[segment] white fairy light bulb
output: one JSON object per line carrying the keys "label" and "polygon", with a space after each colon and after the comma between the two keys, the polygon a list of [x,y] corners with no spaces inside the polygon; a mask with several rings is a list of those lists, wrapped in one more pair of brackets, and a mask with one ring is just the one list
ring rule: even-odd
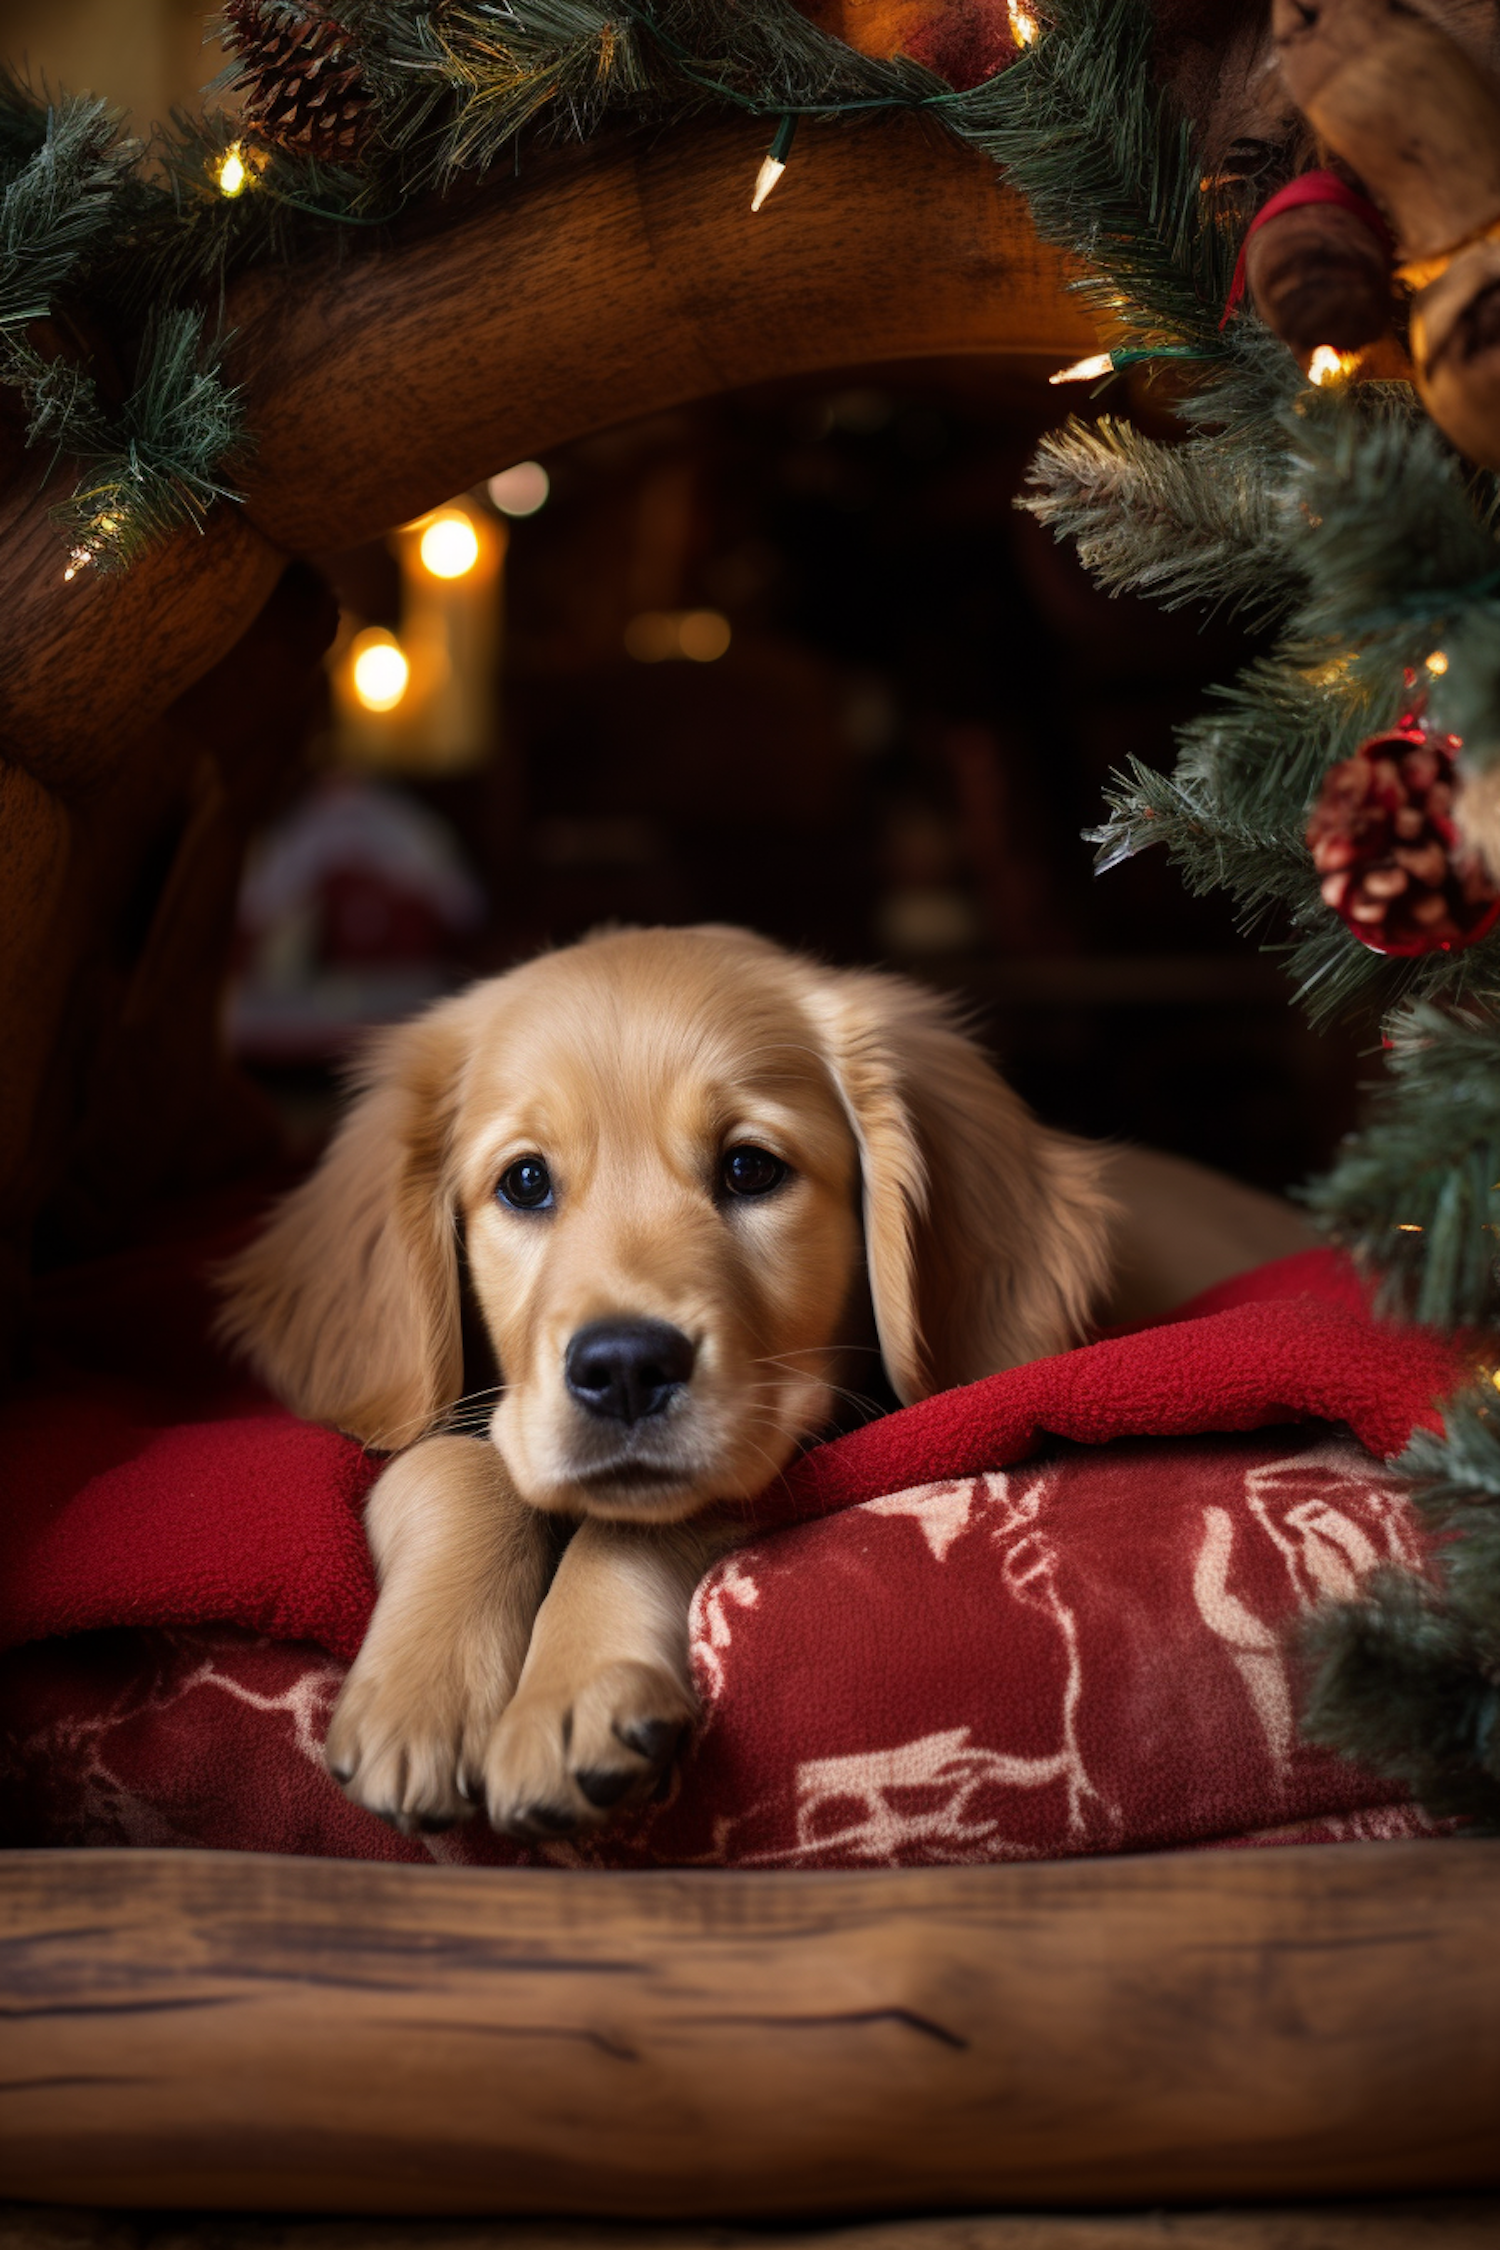
{"label": "white fairy light bulb", "polygon": [[422,530],[419,542],[419,554],[423,566],[434,578],[454,580],[465,576],[475,568],[480,556],[480,544],[475,526],[467,515],[456,509],[437,514]]}
{"label": "white fairy light bulb", "polygon": [[394,636],[380,628],[371,628],[357,635],[352,645],[351,679],[356,697],[365,709],[375,712],[386,712],[395,708],[405,695],[410,675],[409,662]]}
{"label": "white fairy light bulb", "polygon": [[1358,364],[1358,355],[1340,352],[1332,347],[1324,345],[1315,348],[1308,366],[1308,380],[1316,386],[1322,387],[1349,375]]}
{"label": "white fairy light bulb", "polygon": [[1082,359],[1050,376],[1049,381],[1052,387],[1101,378],[1113,372],[1113,356],[1106,352]]}

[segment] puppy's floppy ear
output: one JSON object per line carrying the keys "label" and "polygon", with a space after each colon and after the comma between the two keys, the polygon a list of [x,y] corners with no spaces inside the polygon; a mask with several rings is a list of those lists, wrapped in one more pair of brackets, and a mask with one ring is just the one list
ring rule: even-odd
{"label": "puppy's floppy ear", "polygon": [[861,1153],[867,1258],[876,1322],[888,1375],[903,1404],[1066,1348],[1079,1339],[1108,1272],[1111,1224],[1117,1209],[1102,1188],[1103,1151],[1042,1128],[954,1022],[952,1009],[939,997],[893,976],[851,972],[824,981],[810,998]]}
{"label": "puppy's floppy ear", "polygon": [[413,1442],[437,1411],[463,1389],[456,1218],[447,1173],[448,1146],[464,1047],[452,1003],[374,1040],[355,1079],[360,1091],[317,1170],[279,1205],[266,1230],[216,1277],[228,1296],[217,1330],[296,1413],[334,1425],[385,1451]]}

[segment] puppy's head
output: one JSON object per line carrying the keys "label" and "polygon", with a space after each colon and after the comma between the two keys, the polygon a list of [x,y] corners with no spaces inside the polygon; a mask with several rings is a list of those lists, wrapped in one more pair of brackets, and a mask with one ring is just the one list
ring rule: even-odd
{"label": "puppy's head", "polygon": [[289,1405],[387,1449],[413,1442],[460,1393],[459,1236],[504,1384],[489,1430],[523,1496],[542,1508],[663,1522],[764,1487],[803,1441],[827,1425],[865,1329],[903,1403],[1074,1341],[1105,1269],[1108,1209],[1091,1150],[1041,1131],[930,994],[883,975],[831,973],[740,932],[708,930],[618,932],[548,956],[475,988],[376,1044],[355,1105],[321,1166],[231,1270],[226,1328]]}

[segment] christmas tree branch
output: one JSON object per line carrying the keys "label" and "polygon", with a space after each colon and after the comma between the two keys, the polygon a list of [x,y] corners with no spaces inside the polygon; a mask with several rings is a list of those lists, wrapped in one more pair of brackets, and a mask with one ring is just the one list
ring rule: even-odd
{"label": "christmas tree branch", "polygon": [[1326,1605],[1312,1616],[1302,1640],[1309,1676],[1304,1728],[1309,1737],[1403,1783],[1435,1814],[1462,1817],[1479,1830],[1500,1831],[1500,1446],[1494,1380],[1487,1375],[1447,1408],[1441,1433],[1419,1432],[1398,1465],[1413,1481],[1413,1501],[1434,1537],[1430,1570],[1422,1579],[1393,1571],[1379,1574],[1357,1602]]}
{"label": "christmas tree branch", "polygon": [[1027,474],[1033,491],[1016,502],[1059,538],[1075,544],[1083,565],[1106,591],[1144,593],[1172,610],[1193,603],[1239,611],[1251,625],[1264,625],[1287,608],[1295,591],[1286,567],[1268,571],[1266,561],[1286,539],[1285,515],[1271,487],[1255,466],[1227,454],[1220,436],[1203,436],[1172,447],[1141,436],[1130,424],[1105,417],[1092,424],[1075,419],[1043,440]]}
{"label": "christmas tree branch", "polygon": [[1499,994],[1487,991],[1464,1006],[1441,1008],[1424,999],[1406,1003],[1387,1022],[1387,1079],[1372,1092],[1365,1127],[1346,1143],[1333,1170],[1305,1191],[1307,1202],[1336,1240],[1347,1244],[1377,1278],[1380,1311],[1449,1327],[1492,1321],[1500,1314],[1500,1029]]}
{"label": "christmas tree branch", "polygon": [[950,123],[989,155],[1027,199],[1039,232],[1078,254],[1090,271],[1076,286],[1103,324],[1133,346],[1189,346],[1217,359],[1228,349],[1219,328],[1237,253],[1238,209],[1204,192],[1189,125],[1153,83],[1154,15],[1146,0],[1068,0],[1056,10],[1051,28],[1004,76],[979,92],[991,95],[993,117],[984,118],[980,105]]}

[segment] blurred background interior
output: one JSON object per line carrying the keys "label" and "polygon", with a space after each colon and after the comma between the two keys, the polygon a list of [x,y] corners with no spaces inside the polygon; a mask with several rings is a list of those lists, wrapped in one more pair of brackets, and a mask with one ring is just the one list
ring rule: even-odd
{"label": "blurred background interior", "polygon": [[[607,921],[736,920],[843,962],[883,961],[966,995],[1013,1082],[1051,1122],[1143,1140],[1279,1188],[1320,1165],[1351,1121],[1360,1041],[1306,1031],[1276,963],[1240,936],[1222,899],[1190,900],[1168,864],[1152,855],[1097,879],[1080,831],[1100,821],[1107,774],[1132,754],[1167,763],[1173,729],[1248,653],[1232,624],[1099,596],[1072,557],[1012,506],[1038,435],[1090,392],[1048,389],[1043,373],[977,359],[847,371],[816,386],[743,393],[587,439],[541,462],[497,463],[489,483],[361,550],[312,557],[338,599],[341,624],[316,710],[287,712],[306,753],[254,855],[243,891],[228,1032],[239,1056],[309,1146],[330,1117],[339,1062],[367,1024],[393,1019],[453,984]],[[193,95],[218,66],[198,0],[0,0],[0,50],[35,79],[103,92],[143,124]]]}

